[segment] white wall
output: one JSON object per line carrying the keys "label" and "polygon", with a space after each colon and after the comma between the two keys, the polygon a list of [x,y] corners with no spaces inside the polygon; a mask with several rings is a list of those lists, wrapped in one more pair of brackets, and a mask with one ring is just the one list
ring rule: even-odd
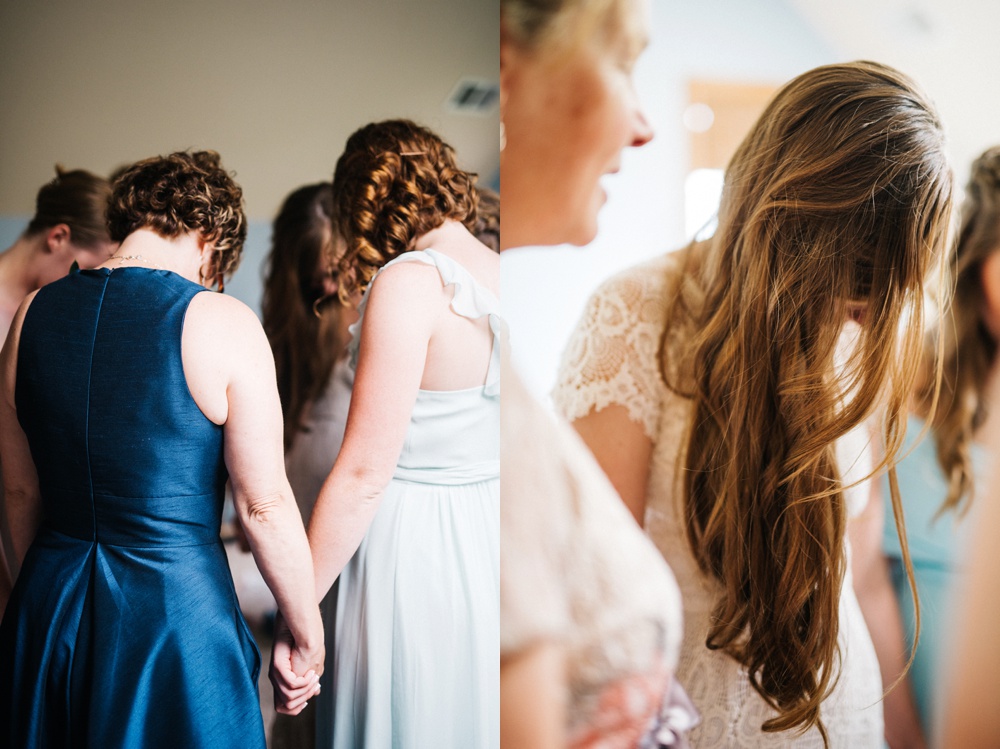
{"label": "white wall", "polygon": [[499,0],[288,0],[280,3],[263,0],[89,0],[3,0],[0,4],[0,215],[30,215],[36,190],[53,176],[54,162],[102,173],[147,156],[191,147],[216,149],[243,187],[250,218],[271,220],[287,192],[303,184],[329,178],[348,135],[367,121],[408,116],[436,130],[456,148],[461,164],[490,180],[498,170],[499,108],[482,117],[453,114],[444,103],[459,77],[470,76],[496,81],[499,74]]}
{"label": "white wall", "polygon": [[686,241],[683,228],[683,182],[688,170],[687,136],[680,121],[686,103],[688,79],[698,77],[778,84],[808,69],[838,59],[829,45],[782,0],[698,0],[654,0],[650,45],[636,71],[639,96],[657,133],[650,145],[625,153],[622,171],[607,183],[609,199],[601,214],[598,238],[586,248],[565,247],[517,250],[505,253],[502,260],[502,302],[510,326],[514,357],[529,387],[542,398],[552,388],[562,349],[591,291],[612,273],[659,253],[678,248]]}
{"label": "white wall", "polygon": [[499,80],[499,1],[495,0],[288,0],[282,4],[263,0],[93,0],[84,3],[73,0],[0,1],[0,251],[10,246],[29,221],[38,188],[54,176],[54,163],[104,173],[137,159],[190,147],[216,149],[243,188],[250,224],[243,262],[226,290],[259,310],[261,262],[269,249],[270,223],[287,193],[304,184],[329,179],[348,134],[368,121],[407,116],[428,125],[455,147],[460,164],[495,186],[499,167],[499,107],[482,116],[455,114],[444,103],[460,77]]}

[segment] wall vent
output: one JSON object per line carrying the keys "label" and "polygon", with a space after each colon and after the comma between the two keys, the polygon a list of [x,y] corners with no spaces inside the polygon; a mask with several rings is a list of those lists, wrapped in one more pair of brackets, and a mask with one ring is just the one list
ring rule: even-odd
{"label": "wall vent", "polygon": [[499,84],[490,80],[474,78],[461,78],[455,86],[445,102],[445,108],[452,113],[476,115],[484,116],[490,114],[496,107],[499,97]]}

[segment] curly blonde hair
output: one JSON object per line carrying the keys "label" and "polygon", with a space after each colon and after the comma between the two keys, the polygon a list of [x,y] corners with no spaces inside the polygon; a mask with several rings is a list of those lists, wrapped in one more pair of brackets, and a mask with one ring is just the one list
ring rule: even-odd
{"label": "curly blonde hair", "polygon": [[204,240],[215,244],[214,265],[209,274],[223,279],[232,274],[238,266],[247,230],[241,188],[222,167],[219,154],[213,150],[177,152],[142,160],[125,169],[115,180],[108,213],[108,223],[112,241],[121,242],[130,234],[140,229],[148,229],[165,238],[174,238],[189,232],[197,232]]}
{"label": "curly blonde hair", "polygon": [[[796,78],[779,91],[732,158],[726,172],[718,225],[673,312],[694,323],[690,366],[692,411],[683,475],[688,538],[701,568],[722,584],[706,646],[729,654],[746,668],[752,688],[778,713],[761,727],[769,732],[816,727],[826,742],[820,707],[839,679],[839,607],[847,563],[845,543],[847,512],[835,450],[837,440],[875,415],[882,415],[893,508],[912,588],[912,577],[893,462],[901,444],[923,336],[922,300],[932,267],[945,265],[951,228],[953,178],[935,108],[908,77],[877,63],[859,62],[818,68]],[[834,365],[843,324],[853,315],[859,323],[858,340],[843,372]]]}
{"label": "curly blonde hair", "polygon": [[972,455],[973,439],[987,417],[986,388],[997,354],[997,341],[983,320],[983,309],[986,302],[982,277],[984,261],[1000,249],[1000,145],[983,152],[973,164],[962,207],[958,241],[951,262],[956,288],[952,305],[926,343],[923,366],[923,378],[918,388],[916,410],[926,417],[933,399],[935,381],[933,376],[937,349],[943,347],[943,377],[939,404],[931,419],[938,460],[948,484],[948,492],[940,510],[966,511],[975,491]]}
{"label": "curly blonde hair", "polygon": [[346,241],[346,250],[339,262],[340,279],[339,294],[345,305],[356,291],[365,288],[378,269],[400,254],[412,250],[417,239],[450,219],[461,223],[472,232],[476,231],[478,198],[475,186],[476,176],[457,167],[453,149],[432,131],[407,120],[389,120],[364,126],[349,137],[344,152],[338,160],[333,178],[335,226]]}

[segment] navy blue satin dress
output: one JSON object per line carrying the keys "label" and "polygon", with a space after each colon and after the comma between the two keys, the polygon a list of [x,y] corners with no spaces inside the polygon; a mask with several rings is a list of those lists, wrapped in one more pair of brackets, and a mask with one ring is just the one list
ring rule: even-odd
{"label": "navy blue satin dress", "polygon": [[0,629],[0,746],[33,747],[264,749],[265,744],[256,683],[261,659],[239,608],[219,532],[226,477],[222,429],[203,416],[187,388],[181,357],[181,334],[188,303],[203,288],[169,271],[130,267],[79,272],[41,289],[24,318],[17,367],[16,407],[38,473],[44,519],[28,552]]}

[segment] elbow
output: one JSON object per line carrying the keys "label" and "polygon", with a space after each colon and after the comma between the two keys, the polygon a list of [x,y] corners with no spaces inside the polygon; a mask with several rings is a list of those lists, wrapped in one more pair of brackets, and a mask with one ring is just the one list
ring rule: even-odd
{"label": "elbow", "polygon": [[281,491],[257,496],[248,497],[241,504],[241,520],[245,530],[249,532],[254,528],[260,528],[273,527],[289,500]]}
{"label": "elbow", "polygon": [[377,503],[392,479],[393,469],[385,470],[369,466],[363,466],[352,470],[350,474],[350,481],[354,488],[354,494],[362,504]]}

